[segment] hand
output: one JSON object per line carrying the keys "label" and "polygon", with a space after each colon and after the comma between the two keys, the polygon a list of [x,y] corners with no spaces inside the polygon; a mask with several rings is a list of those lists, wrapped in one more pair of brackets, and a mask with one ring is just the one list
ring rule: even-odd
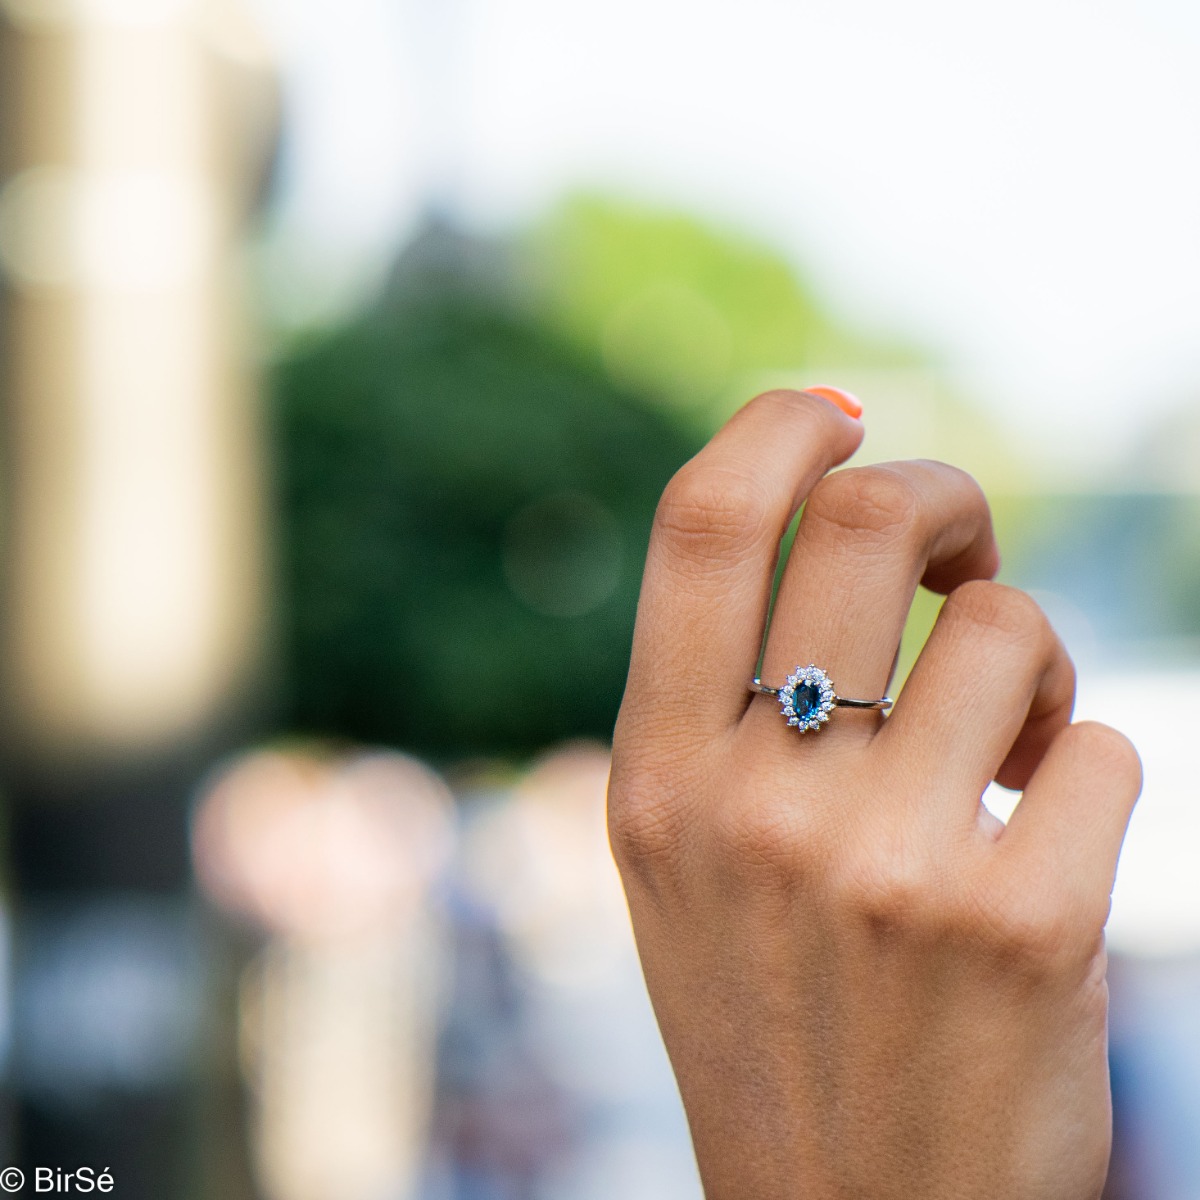
{"label": "hand", "polygon": [[[779,391],[752,400],[670,484],[659,507],[645,574],[627,691],[617,726],[610,791],[610,830],[653,1003],[682,1094],[708,1199],[1095,1200],[1104,1185],[1111,1135],[1103,932],[1121,840],[1141,783],[1138,757],[1124,737],[1098,724],[1070,725],[1075,671],[1038,606],[1023,593],[989,582],[999,566],[987,504],[971,478],[948,466],[922,461],[826,473],[855,451],[862,426],[813,394]],[[788,729],[775,700],[746,691],[756,663],[780,537],[808,498],[777,600],[764,663],[763,681],[779,685],[796,664],[824,666],[843,696],[872,698],[884,695],[917,582],[949,597],[891,716],[839,707],[818,734]],[[1007,828],[987,813],[979,798],[991,778],[1025,792]]]}

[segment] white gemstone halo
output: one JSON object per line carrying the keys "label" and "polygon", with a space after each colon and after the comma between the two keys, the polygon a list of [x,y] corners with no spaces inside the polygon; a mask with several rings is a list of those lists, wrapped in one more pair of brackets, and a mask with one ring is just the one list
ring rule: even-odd
{"label": "white gemstone halo", "polygon": [[[790,726],[798,728],[800,733],[817,732],[827,722],[837,699],[833,684],[826,672],[814,664],[810,664],[806,667],[797,666],[778,693],[781,711]],[[800,712],[797,711],[797,693],[800,693]]]}

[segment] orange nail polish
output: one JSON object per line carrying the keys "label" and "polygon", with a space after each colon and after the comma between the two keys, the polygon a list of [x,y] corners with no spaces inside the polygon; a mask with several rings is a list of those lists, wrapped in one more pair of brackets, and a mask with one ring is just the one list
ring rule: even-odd
{"label": "orange nail polish", "polygon": [[807,387],[803,389],[806,393],[820,397],[835,405],[849,416],[856,419],[860,418],[863,412],[863,405],[853,394],[838,388],[823,385]]}

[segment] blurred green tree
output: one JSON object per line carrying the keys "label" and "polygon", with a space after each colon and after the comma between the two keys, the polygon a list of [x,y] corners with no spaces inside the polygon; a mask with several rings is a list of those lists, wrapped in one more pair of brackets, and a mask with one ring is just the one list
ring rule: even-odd
{"label": "blurred green tree", "polygon": [[877,337],[868,337],[834,317],[780,252],[764,242],[681,213],[664,211],[596,195],[581,194],[569,199],[522,241],[537,310],[549,328],[603,363],[612,377],[663,403],[695,414],[707,429],[743,400],[746,381],[773,372],[823,365],[867,367],[916,365],[920,360],[909,347]]}
{"label": "blurred green tree", "polygon": [[609,380],[600,364],[556,340],[457,267],[413,270],[409,259],[389,300],[354,324],[293,352],[276,370],[274,414],[283,533],[284,633],[289,725],[301,730],[399,745],[432,755],[533,751],[554,740],[575,735],[609,736],[623,687],[640,573],[656,499],[670,474],[697,448],[701,438]]}

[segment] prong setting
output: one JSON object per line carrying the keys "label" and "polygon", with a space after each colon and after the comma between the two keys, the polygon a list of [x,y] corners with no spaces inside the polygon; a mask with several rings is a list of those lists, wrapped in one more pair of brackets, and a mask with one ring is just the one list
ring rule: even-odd
{"label": "prong setting", "polygon": [[826,723],[837,699],[833,684],[824,670],[811,663],[806,667],[797,666],[778,692],[781,712],[790,727],[797,728],[800,733],[819,732],[822,725]]}

